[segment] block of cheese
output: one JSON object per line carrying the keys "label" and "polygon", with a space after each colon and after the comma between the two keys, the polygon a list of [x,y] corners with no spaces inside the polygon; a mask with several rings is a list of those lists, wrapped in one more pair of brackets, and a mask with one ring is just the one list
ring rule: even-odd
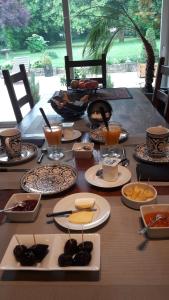
{"label": "block of cheese", "polygon": [[93,198],[78,198],[76,199],[75,200],[75,207],[78,209],[89,209],[93,207],[95,202],[95,199]]}
{"label": "block of cheese", "polygon": [[69,222],[77,224],[86,224],[91,222],[93,218],[94,212],[90,211],[78,211],[80,212],[76,212],[70,215],[69,214],[68,220]]}

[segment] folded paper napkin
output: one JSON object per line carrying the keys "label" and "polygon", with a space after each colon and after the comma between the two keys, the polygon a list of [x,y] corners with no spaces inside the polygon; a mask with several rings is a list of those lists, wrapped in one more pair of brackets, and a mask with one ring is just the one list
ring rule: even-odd
{"label": "folded paper napkin", "polygon": [[137,178],[140,181],[161,181],[165,182],[169,181],[169,164],[158,165],[154,165],[146,164],[140,163],[142,164],[137,164],[136,168]]}
{"label": "folded paper napkin", "polygon": [[45,139],[41,138],[42,139],[28,138],[23,138],[22,141],[24,143],[31,143],[36,145],[37,147],[41,148],[43,145],[45,141]]}

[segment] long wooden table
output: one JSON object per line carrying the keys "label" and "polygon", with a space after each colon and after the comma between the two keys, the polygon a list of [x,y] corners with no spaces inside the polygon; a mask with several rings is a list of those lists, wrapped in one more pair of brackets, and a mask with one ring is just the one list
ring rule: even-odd
{"label": "long wooden table", "polygon": [[[34,233],[45,234],[51,234],[66,232],[54,223],[50,225],[46,223],[46,213],[51,212],[56,203],[63,197],[72,193],[83,192],[91,192],[103,196],[110,203],[111,209],[111,214],[106,223],[89,231],[99,233],[101,240],[101,268],[99,272],[29,272],[24,271],[20,272],[9,272],[11,271],[0,272],[0,298],[5,300],[12,299],[37,299],[39,296],[42,300],[51,299],[102,299],[113,299],[118,300],[129,299],[163,299],[167,297],[169,290],[169,262],[168,258],[169,248],[169,240],[149,240],[144,236],[140,236],[137,232],[141,225],[140,212],[131,209],[127,207],[122,203],[121,198],[120,187],[113,189],[107,190],[91,186],[85,181],[84,172],[92,165],[97,162],[97,155],[100,148],[96,148],[93,159],[86,161],[75,161],[76,167],[78,171],[78,178],[77,182],[71,189],[66,191],[61,195],[57,195],[52,197],[42,198],[40,212],[34,223],[11,223],[1,217],[1,225],[0,236],[1,240],[0,255],[1,260],[13,234],[30,234]],[[155,110],[142,93],[136,89],[130,89],[133,99],[109,101],[113,107],[113,119],[120,121],[129,132],[129,138],[126,144],[127,154],[130,155],[130,163],[129,168],[132,173],[132,180],[136,180],[135,167],[135,160],[132,156],[134,145],[144,140],[145,136],[145,130],[148,126],[163,124],[161,125],[168,126],[162,118]],[[5,186],[5,189],[0,190],[0,205],[2,208],[12,193],[20,191],[18,182],[23,173],[19,172],[13,173],[8,173],[1,173],[1,181],[3,174],[4,185],[5,183],[5,177],[9,182],[9,188]],[[38,110],[38,106],[44,106],[48,111],[49,115],[54,115],[48,104],[40,103],[25,119],[20,126],[23,133],[28,131],[28,122],[37,116]],[[158,199],[158,203],[168,203],[169,187],[167,183],[163,186],[159,186],[157,181]],[[36,159],[18,166],[18,168],[30,168],[37,165]],[[87,140],[88,134],[84,132],[81,138]],[[73,144],[64,145],[65,149],[70,149]],[[15,179],[14,186],[10,185],[11,179]],[[50,163],[46,157],[42,164]]]}

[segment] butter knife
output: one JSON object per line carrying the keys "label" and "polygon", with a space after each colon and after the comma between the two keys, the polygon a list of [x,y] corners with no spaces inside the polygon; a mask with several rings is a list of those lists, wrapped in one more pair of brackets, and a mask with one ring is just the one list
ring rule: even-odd
{"label": "butter knife", "polygon": [[86,210],[84,211],[95,211],[98,209],[94,208],[92,209],[88,209],[84,210],[86,209],[78,210],[73,210],[61,211],[53,213],[50,213],[46,214],[46,217],[54,217],[67,215],[72,214],[76,212],[82,211]]}

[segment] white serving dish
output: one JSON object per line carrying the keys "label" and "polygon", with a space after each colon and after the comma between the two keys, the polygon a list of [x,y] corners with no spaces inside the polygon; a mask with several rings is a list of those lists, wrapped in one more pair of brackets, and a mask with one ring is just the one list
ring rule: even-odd
{"label": "white serving dish", "polygon": [[[0,265],[0,269],[5,270],[15,270],[20,271],[24,270],[37,271],[100,271],[100,234],[84,234],[83,237],[84,241],[89,241],[93,242],[92,258],[88,266],[78,266],[60,267],[58,264],[58,256],[64,252],[64,246],[67,240],[69,239],[68,234],[25,234],[17,234],[12,237],[4,255]],[[45,258],[41,262],[36,264],[32,266],[23,266],[18,262],[16,260],[13,254],[13,250],[16,245],[18,245],[18,242],[27,246],[31,246],[34,244],[34,240],[36,240],[36,244],[40,243],[49,245],[49,251]],[[71,238],[77,240],[78,244],[82,242],[82,234],[71,234]]]}
{"label": "white serving dish", "polygon": [[[157,192],[155,188],[151,185],[146,183],[138,182],[131,182],[133,183],[129,183],[123,186],[121,190],[122,198],[123,203],[129,207],[134,209],[139,210],[139,209],[141,205],[147,205],[151,204],[156,203],[157,196]],[[146,188],[150,189],[153,193],[153,195],[152,197],[147,199],[148,200],[134,200],[128,197],[127,197],[126,193],[125,193],[128,188],[132,188],[132,187],[136,186],[136,185],[141,188]]]}
{"label": "white serving dish", "polygon": [[41,194],[37,193],[15,193],[17,194],[13,194],[8,201],[5,207],[5,209],[11,207],[18,202],[26,200],[36,200],[38,201],[33,211],[14,211],[13,210],[7,211],[5,213],[7,217],[10,221],[17,222],[33,222],[35,219],[38,213],[40,206],[40,204]]}
{"label": "white serving dish", "polygon": [[[72,150],[73,150],[75,157],[75,158],[84,159],[91,158],[93,154],[94,144],[95,143],[87,143],[83,142],[85,143],[74,143]],[[84,148],[87,147],[86,149]],[[88,148],[90,149],[87,149]]]}
{"label": "white serving dish", "polygon": [[[148,214],[146,213],[156,212],[160,213],[161,212],[168,212],[169,214],[169,204],[154,204],[152,205],[142,205],[140,208],[141,216],[145,227],[147,227],[147,223],[145,221],[144,215]],[[147,235],[151,238],[169,238],[169,227],[149,227],[147,230]]]}

